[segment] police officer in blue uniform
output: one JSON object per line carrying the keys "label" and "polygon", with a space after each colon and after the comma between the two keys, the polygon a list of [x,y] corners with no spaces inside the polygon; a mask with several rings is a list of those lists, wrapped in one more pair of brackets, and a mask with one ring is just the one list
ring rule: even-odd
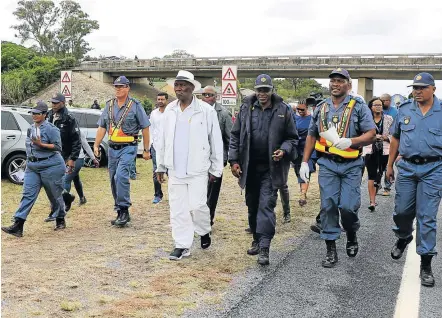
{"label": "police officer in blue uniform", "polygon": [[114,209],[117,213],[117,218],[111,221],[111,225],[123,226],[130,221],[129,208],[131,206],[130,193],[130,183],[129,179],[131,166],[137,154],[137,139],[139,130],[142,130],[144,150],[143,153],[143,159],[150,160],[149,143],[149,129],[150,123],[147,115],[141,104],[138,100],[134,99],[129,96],[130,84],[129,80],[124,76],[120,76],[114,81],[115,93],[115,98],[108,101],[98,122],[98,129],[94,147],[95,156],[99,156],[99,148],[102,140],[107,132],[109,136],[109,142],[108,165],[111,187],[114,200]]}
{"label": "police officer in blue uniform", "polygon": [[414,99],[407,100],[400,107],[392,129],[392,136],[386,177],[393,181],[394,177],[393,165],[399,153],[401,158],[396,164],[398,172],[396,183],[395,210],[393,214],[393,218],[395,225],[393,229],[398,239],[391,252],[392,259],[400,259],[406,247],[413,240],[413,221],[416,217],[416,238],[417,252],[421,257],[420,277],[422,286],[432,287],[435,283],[431,267],[432,258],[436,254],[436,227],[437,215],[442,193],[442,107],[441,102],[434,94],[436,89],[433,76],[428,73],[419,73],[414,77],[412,94]]}
{"label": "police officer in blue uniform", "polygon": [[[322,267],[334,267],[338,260],[335,242],[340,236],[341,230],[339,223],[339,214],[341,217],[342,225],[347,234],[347,242],[346,249],[348,257],[355,257],[359,249],[356,233],[360,226],[358,211],[361,201],[360,184],[361,186],[363,160],[360,155],[361,147],[372,144],[375,138],[375,126],[371,112],[365,103],[358,97],[348,95],[350,84],[350,75],[344,68],[338,68],[329,75],[330,80],[329,87],[332,96],[317,106],[311,120],[300,170],[300,176],[305,182],[309,181],[309,167],[308,162],[314,149],[317,151],[319,169],[318,180],[320,188],[321,206],[320,214],[321,222],[321,238],[326,241],[327,251],[326,256],[322,263]],[[322,134],[333,126],[335,127],[340,138],[332,144],[327,144]]]}
{"label": "police officer in blue uniform", "polygon": [[49,122],[45,120],[48,110],[48,106],[43,102],[38,102],[36,107],[31,110],[32,116],[34,123],[27,131],[26,146],[27,161],[24,179],[23,194],[20,204],[15,214],[15,220],[14,224],[8,227],[2,227],[2,230],[7,233],[19,237],[23,237],[23,226],[39,194],[41,187],[44,187],[49,197],[55,198],[54,203],[54,209],[57,213],[56,218],[56,226],[55,230],[61,230],[66,227],[65,220],[65,205],[62,197],[63,187],[63,178],[65,171],[65,162],[61,154],[62,149],[60,133],[59,129]]}

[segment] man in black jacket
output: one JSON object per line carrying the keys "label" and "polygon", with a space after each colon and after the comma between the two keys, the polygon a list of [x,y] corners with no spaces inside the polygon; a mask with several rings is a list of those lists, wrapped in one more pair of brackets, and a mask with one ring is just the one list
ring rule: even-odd
{"label": "man in black jacket", "polygon": [[277,199],[277,190],[283,187],[287,182],[290,161],[295,159],[298,135],[291,111],[279,96],[273,93],[273,85],[270,76],[261,73],[255,81],[255,88],[256,94],[245,99],[232,129],[229,151],[229,158],[232,174],[239,179],[240,188],[246,188],[246,202],[248,209],[249,225],[253,234],[253,240],[251,248],[247,252],[250,256],[259,254],[258,263],[262,265],[268,265],[270,243],[275,233],[276,218],[274,210]]}
{"label": "man in black jacket", "polygon": [[[53,123],[60,130],[62,149],[62,155],[66,163],[66,173],[70,173],[74,170],[75,162],[78,158],[81,148],[81,144],[80,131],[77,122],[73,116],[69,114],[68,110],[65,106],[65,96],[60,93],[56,93],[51,100],[52,106],[52,110],[49,111],[47,117],[49,122]],[[72,203],[75,198],[75,196],[65,191],[63,193],[63,198],[65,202],[66,212],[70,209]],[[45,220],[46,222],[54,220],[53,210]]]}

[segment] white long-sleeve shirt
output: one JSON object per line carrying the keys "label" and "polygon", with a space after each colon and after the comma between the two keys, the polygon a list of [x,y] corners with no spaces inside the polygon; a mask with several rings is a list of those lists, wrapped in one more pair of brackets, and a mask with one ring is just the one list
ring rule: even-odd
{"label": "white long-sleeve shirt", "polygon": [[150,117],[149,119],[151,124],[150,129],[150,142],[149,147],[153,145],[153,146],[156,150],[156,144],[158,143],[159,133],[159,128],[160,130],[162,120],[164,116],[164,112],[162,113],[159,109],[158,107],[151,112]]}

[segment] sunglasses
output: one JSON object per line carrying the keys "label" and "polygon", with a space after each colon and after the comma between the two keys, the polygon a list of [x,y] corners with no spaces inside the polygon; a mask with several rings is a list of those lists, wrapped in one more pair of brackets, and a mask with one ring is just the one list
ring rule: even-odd
{"label": "sunglasses", "polygon": [[214,97],[215,95],[216,94],[208,93],[203,93],[202,96],[207,98],[210,97]]}
{"label": "sunglasses", "polygon": [[306,111],[306,109],[302,108],[297,108],[297,111],[300,111],[298,112],[302,111]]}
{"label": "sunglasses", "polygon": [[430,86],[413,86],[412,89],[416,91],[424,90]]}
{"label": "sunglasses", "polygon": [[118,90],[119,89],[127,88],[129,86],[125,85],[115,85],[114,88]]}
{"label": "sunglasses", "polygon": [[260,87],[262,88],[258,88],[257,87],[256,92],[261,93],[269,93],[271,90],[271,88],[265,87]]}

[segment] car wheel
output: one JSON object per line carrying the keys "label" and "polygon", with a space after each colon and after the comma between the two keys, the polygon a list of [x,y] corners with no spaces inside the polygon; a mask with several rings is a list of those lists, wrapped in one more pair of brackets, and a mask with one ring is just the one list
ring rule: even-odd
{"label": "car wheel", "polygon": [[24,154],[17,154],[10,157],[5,166],[5,170],[7,177],[12,183],[22,185],[24,182],[24,178],[26,166],[26,155]]}

